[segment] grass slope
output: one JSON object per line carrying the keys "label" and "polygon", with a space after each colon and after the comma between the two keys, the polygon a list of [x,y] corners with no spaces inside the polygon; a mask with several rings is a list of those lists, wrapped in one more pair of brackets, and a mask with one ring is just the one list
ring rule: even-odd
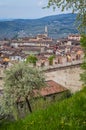
{"label": "grass slope", "polygon": [[53,105],[52,105],[45,110],[43,110],[37,111],[27,117],[23,120],[12,123],[3,124],[0,126],[0,130],[86,130],[86,88],[83,89],[83,90],[77,93],[70,98],[58,103],[53,103]]}

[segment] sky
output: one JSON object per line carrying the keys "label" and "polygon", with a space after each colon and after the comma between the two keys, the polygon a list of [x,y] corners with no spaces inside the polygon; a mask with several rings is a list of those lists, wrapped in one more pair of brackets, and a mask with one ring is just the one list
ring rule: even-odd
{"label": "sky", "polygon": [[46,16],[59,14],[64,13],[70,13],[66,11],[65,12],[61,12],[61,9],[56,9],[56,11],[52,11],[54,10],[52,8],[46,9],[42,9],[42,7],[46,6],[48,1],[49,0],[0,0],[0,19],[16,18],[29,19],[34,19],[44,17]]}

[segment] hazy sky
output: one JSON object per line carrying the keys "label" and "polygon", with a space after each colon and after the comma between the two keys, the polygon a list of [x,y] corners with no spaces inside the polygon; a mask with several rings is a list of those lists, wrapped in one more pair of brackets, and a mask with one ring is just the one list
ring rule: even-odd
{"label": "hazy sky", "polygon": [[40,18],[46,16],[53,15],[57,14],[66,13],[66,10],[65,12],[61,12],[61,10],[59,9],[55,11],[54,12],[52,8],[50,9],[42,9],[42,7],[47,5],[48,0],[0,0],[0,18]]}

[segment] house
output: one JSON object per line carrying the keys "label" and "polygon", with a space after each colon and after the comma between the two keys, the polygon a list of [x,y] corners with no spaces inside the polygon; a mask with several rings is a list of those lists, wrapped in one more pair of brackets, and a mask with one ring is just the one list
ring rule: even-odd
{"label": "house", "polygon": [[25,56],[22,56],[22,54],[15,53],[9,56],[9,57],[11,61],[25,61]]}
{"label": "house", "polygon": [[69,40],[73,40],[80,41],[81,37],[79,34],[70,34],[68,37]]}
{"label": "house", "polygon": [[65,96],[68,96],[69,92],[68,89],[59,84],[52,80],[48,80],[47,82],[46,80],[46,87],[44,87],[39,90],[35,89],[34,91],[33,89],[34,97],[36,98],[40,97],[44,97],[44,99],[53,100],[51,99],[56,99],[57,100],[62,98],[65,93]]}

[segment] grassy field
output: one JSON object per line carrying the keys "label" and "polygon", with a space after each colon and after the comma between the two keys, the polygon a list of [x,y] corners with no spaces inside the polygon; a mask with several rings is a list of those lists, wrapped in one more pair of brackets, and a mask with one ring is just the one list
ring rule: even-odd
{"label": "grassy field", "polygon": [[5,122],[1,123],[0,126],[0,130],[86,130],[86,88],[83,89],[83,90],[73,95],[71,98],[67,99],[64,100],[58,103],[58,102],[53,103],[53,104],[46,109],[44,110],[38,110],[27,116],[25,119],[14,122],[9,122],[11,123]]}

